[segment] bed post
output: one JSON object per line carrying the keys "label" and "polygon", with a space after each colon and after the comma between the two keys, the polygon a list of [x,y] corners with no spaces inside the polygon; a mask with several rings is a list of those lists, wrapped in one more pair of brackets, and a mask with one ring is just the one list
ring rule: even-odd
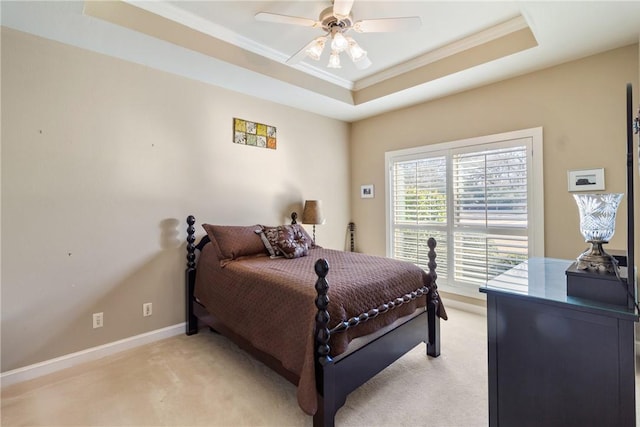
{"label": "bed post", "polygon": [[186,247],[187,251],[187,267],[185,273],[185,291],[186,335],[192,335],[198,332],[198,320],[193,311],[193,304],[196,266],[195,261],[195,230],[194,226],[195,222],[195,218],[193,215],[189,215],[186,220],[188,225],[187,230],[187,243]]}
{"label": "bed post", "polygon": [[428,327],[427,355],[434,357],[438,357],[440,354],[440,319],[438,315],[438,310],[440,302],[436,283],[437,275],[436,270],[437,264],[435,260],[436,256],[435,248],[436,246],[436,240],[433,238],[429,238],[427,244],[429,248],[428,256],[429,260],[428,264],[429,274],[433,280],[429,288],[431,289],[427,295]]}
{"label": "bed post", "polygon": [[316,315],[314,335],[315,337],[315,349],[314,353],[316,386],[318,394],[318,407],[313,419],[313,423],[314,427],[329,427],[334,425],[334,421],[336,410],[336,399],[333,388],[334,384],[333,377],[333,361],[330,355],[330,347],[329,343],[330,333],[328,327],[330,316],[327,310],[329,302],[328,292],[329,286],[326,280],[326,276],[329,270],[329,265],[327,259],[318,259],[315,264],[315,271],[318,277],[315,287],[317,294],[315,304],[318,310]]}

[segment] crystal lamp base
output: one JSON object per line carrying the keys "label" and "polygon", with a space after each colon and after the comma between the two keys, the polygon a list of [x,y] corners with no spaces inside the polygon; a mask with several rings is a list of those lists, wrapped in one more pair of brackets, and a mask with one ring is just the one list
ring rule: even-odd
{"label": "crystal lamp base", "polygon": [[581,254],[577,259],[577,263],[576,268],[580,270],[586,270],[595,271],[603,273],[616,273],[617,262],[613,256],[605,252],[602,245],[609,242],[603,241],[587,241],[591,244],[591,248]]}

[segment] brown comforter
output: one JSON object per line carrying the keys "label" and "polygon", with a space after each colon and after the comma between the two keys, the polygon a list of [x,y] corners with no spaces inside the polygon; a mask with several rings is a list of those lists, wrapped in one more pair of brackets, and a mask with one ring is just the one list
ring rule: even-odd
{"label": "brown comforter", "polygon": [[[298,400],[300,407],[309,414],[314,414],[317,406],[314,371],[314,331],[316,308],[314,304],[316,293],[314,286],[317,279],[313,266],[318,258],[327,258],[330,267],[328,275],[330,328],[343,321],[386,303],[431,283],[431,277],[413,264],[386,258],[319,248],[311,249],[308,256],[294,259],[274,259],[264,256],[249,257],[232,261],[222,267],[211,244],[204,247],[198,261],[195,295],[213,315],[236,333],[248,340],[257,348],[277,358],[286,369],[299,375]],[[331,354],[335,356],[345,351],[350,340],[370,333],[384,326],[426,304],[425,298],[421,297],[377,317],[345,332],[331,335]],[[440,317],[447,317],[444,308],[440,305]]]}

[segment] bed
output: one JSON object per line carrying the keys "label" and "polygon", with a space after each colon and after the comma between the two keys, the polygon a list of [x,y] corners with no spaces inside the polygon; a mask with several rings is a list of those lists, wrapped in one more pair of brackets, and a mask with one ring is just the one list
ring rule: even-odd
{"label": "bed", "polygon": [[417,345],[426,341],[426,354],[436,358],[440,353],[440,318],[446,319],[446,312],[439,298],[436,282],[435,239],[429,239],[429,273],[410,263],[387,258],[321,248],[314,243],[292,214],[292,224],[274,227],[255,225],[245,227],[202,224],[207,234],[195,245],[195,217],[187,217],[186,334],[193,335],[203,324],[227,337],[297,386],[297,398],[301,409],[313,417],[313,426],[333,426],[336,412],[345,402],[347,395]]}

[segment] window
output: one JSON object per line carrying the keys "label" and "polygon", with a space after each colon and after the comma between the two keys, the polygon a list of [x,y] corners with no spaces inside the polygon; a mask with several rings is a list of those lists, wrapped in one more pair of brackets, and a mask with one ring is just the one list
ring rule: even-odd
{"label": "window", "polygon": [[542,128],[525,130],[386,153],[387,175],[387,252],[390,257],[410,261],[427,270],[428,257],[427,238],[434,237],[437,241],[438,284],[441,288],[448,291],[476,296],[478,286],[532,256],[543,256],[542,133]]}

